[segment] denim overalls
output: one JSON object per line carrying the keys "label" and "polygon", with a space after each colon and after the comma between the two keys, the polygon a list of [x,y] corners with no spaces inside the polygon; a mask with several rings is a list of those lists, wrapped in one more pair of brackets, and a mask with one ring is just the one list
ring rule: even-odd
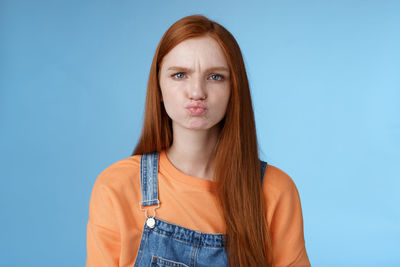
{"label": "denim overalls", "polygon": [[[170,223],[155,217],[155,210],[160,207],[160,202],[158,199],[158,162],[159,156],[158,152],[142,155],[140,165],[140,177],[142,200],[140,204],[140,208],[145,211],[146,219],[134,267],[149,266],[191,267],[228,266],[228,261],[223,242],[224,236],[223,234],[204,233]],[[263,179],[267,163],[260,161],[261,165],[261,176]],[[147,206],[154,206],[152,216],[147,215]]]}

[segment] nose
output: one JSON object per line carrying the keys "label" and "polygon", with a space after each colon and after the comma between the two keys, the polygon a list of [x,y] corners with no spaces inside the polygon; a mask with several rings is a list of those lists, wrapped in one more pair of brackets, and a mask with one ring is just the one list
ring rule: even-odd
{"label": "nose", "polygon": [[205,100],[207,97],[205,81],[199,77],[193,77],[188,85],[188,97],[192,100]]}

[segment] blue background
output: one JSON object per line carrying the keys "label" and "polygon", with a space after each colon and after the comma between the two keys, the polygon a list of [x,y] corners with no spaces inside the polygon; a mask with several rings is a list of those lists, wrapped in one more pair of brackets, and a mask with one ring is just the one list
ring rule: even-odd
{"label": "blue background", "polygon": [[306,247],[313,266],[400,266],[400,170],[400,1],[207,1],[125,1],[11,1],[0,1],[0,144],[1,158],[0,203],[1,207],[0,266],[84,266],[86,254],[86,227],[90,194],[97,175],[110,164],[130,155],[140,134],[148,73],[155,48],[163,33],[173,22],[186,15],[201,13],[219,22],[232,32],[242,49],[251,85],[262,158],[288,173],[298,186],[303,208]]}

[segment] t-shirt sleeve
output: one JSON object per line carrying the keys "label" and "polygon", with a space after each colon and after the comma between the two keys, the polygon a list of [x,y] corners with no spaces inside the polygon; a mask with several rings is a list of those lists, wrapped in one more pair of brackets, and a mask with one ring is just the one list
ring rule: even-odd
{"label": "t-shirt sleeve", "polygon": [[273,166],[268,166],[264,180],[263,190],[267,204],[267,222],[269,227],[275,266],[279,267],[288,266],[297,266],[295,267],[311,266],[306,252],[303,228],[303,221],[301,205],[298,191],[292,179],[285,173],[279,169]]}
{"label": "t-shirt sleeve", "polygon": [[101,173],[97,179],[93,188],[89,208],[89,218],[87,226],[87,252],[86,267],[118,266],[121,246],[121,242],[120,233],[113,203],[113,189],[106,183],[109,172],[106,170]]}

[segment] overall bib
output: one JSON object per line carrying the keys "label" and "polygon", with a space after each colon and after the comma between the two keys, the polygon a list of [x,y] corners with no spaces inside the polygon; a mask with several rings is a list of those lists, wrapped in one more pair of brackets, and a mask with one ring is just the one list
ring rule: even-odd
{"label": "overall bib", "polygon": [[[204,233],[174,224],[168,222],[155,217],[155,210],[160,207],[160,202],[158,199],[158,162],[159,156],[158,152],[142,155],[140,165],[140,178],[142,202],[140,204],[140,208],[145,211],[146,219],[143,230],[140,244],[134,265],[134,267],[164,266],[173,267],[198,267],[221,266],[228,266],[228,261],[224,246],[224,235],[220,234]],[[260,161],[262,182],[267,164],[266,162]],[[148,216],[146,207],[155,205],[152,216]]]}

